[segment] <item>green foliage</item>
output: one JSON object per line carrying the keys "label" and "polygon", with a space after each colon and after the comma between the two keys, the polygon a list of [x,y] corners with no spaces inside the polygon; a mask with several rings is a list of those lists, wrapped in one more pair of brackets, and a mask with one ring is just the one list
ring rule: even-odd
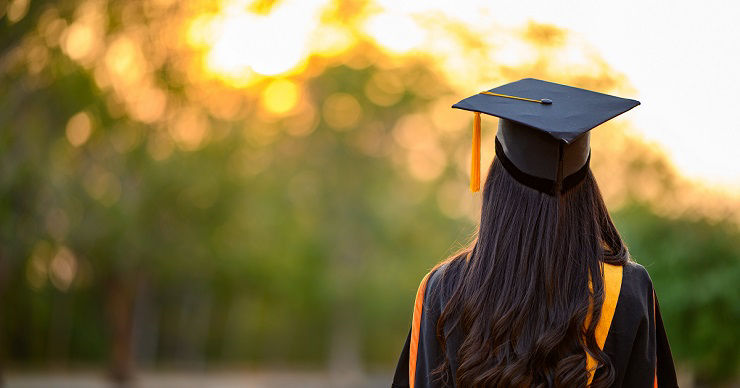
{"label": "green foliage", "polygon": [[[350,129],[335,130],[320,113],[314,130],[301,137],[290,135],[291,118],[265,120],[253,110],[233,122],[208,115],[206,122],[212,138],[195,150],[174,147],[165,124],[144,124],[110,108],[110,92],[97,87],[94,72],[70,60],[58,47],[49,49],[48,63],[40,74],[31,74],[26,63],[0,60],[0,234],[0,350],[5,358],[24,365],[72,362],[104,363],[121,339],[114,328],[130,323],[134,356],[143,365],[201,361],[266,365],[293,363],[325,365],[344,332],[356,337],[357,349],[366,365],[392,365],[409,328],[414,292],[426,271],[466,242],[475,227],[466,219],[451,219],[440,210],[438,195],[445,183],[460,178],[453,162],[438,177],[427,182],[415,181],[405,169],[406,153],[394,138],[393,128],[405,114],[424,111],[430,103],[430,83],[436,96],[450,92],[425,65],[405,62],[390,70],[371,66],[361,69],[340,65],[329,67],[305,80],[306,96],[319,112],[324,101],[337,92],[354,96],[362,109],[361,119]],[[740,316],[740,296],[735,282],[740,278],[740,235],[733,224],[656,216],[649,207],[633,205],[616,212],[616,219],[634,255],[653,276],[676,357],[709,381],[738,376],[737,326]],[[407,86],[397,103],[380,107],[366,97],[365,88],[375,74],[393,72],[409,85],[422,80],[426,93]],[[25,37],[33,37],[35,24],[47,3],[32,1],[28,16],[0,33],[1,59],[7,59]],[[82,110],[88,113],[94,127],[89,139],[77,148],[68,141],[64,130],[70,118]],[[167,73],[165,64],[155,79],[183,109],[201,106],[187,98],[186,84]],[[466,136],[438,136],[446,159],[454,161],[468,142]],[[111,28],[118,28],[122,18],[111,5]],[[65,2],[60,12],[69,18],[76,2]],[[163,139],[169,141],[170,153],[155,152]],[[245,106],[254,107],[259,97],[248,97]]]}
{"label": "green foliage", "polygon": [[[353,131],[335,130],[322,120],[308,136],[297,138],[282,134],[278,141],[257,144],[241,132],[286,131],[291,121],[264,122],[250,116],[246,121],[233,123],[209,119],[211,131],[225,134],[193,152],[176,150],[160,161],[150,152],[162,129],[139,124],[128,117],[112,117],[106,105],[106,92],[95,87],[92,74],[73,64],[57,49],[50,64],[51,83],[42,87],[25,87],[33,79],[19,66],[3,80],[11,86],[0,95],[0,113],[8,130],[2,133],[2,253],[7,271],[2,293],[4,311],[14,311],[3,324],[2,342],[8,345],[6,356],[18,363],[105,360],[115,340],[111,327],[122,320],[132,319],[136,357],[141,363],[207,360],[263,364],[293,362],[321,364],[328,360],[334,333],[345,329],[359,334],[360,350],[370,363],[387,363],[394,358],[409,322],[416,284],[428,267],[448,254],[461,226],[440,213],[435,201],[436,186],[417,183],[393,165],[386,152],[372,155],[362,151],[358,137],[367,126],[380,124],[377,140],[391,151],[395,145],[390,131],[401,116],[424,106],[429,100],[407,91],[393,107],[379,107],[364,98],[363,89],[377,68],[356,70],[343,66],[330,68],[306,84],[313,100],[319,103],[337,92],[358,96],[364,113]],[[69,118],[80,111],[88,112],[94,125],[89,139],[80,147],[71,146],[64,134]],[[54,261],[65,250],[72,252],[77,272],[68,285],[54,275]],[[413,77],[429,76],[423,67],[411,65],[403,70]],[[131,316],[117,304],[120,297],[131,307]]]}
{"label": "green foliage", "polygon": [[740,320],[740,289],[737,284],[740,274],[740,232],[735,224],[728,222],[711,222],[707,220],[684,217],[676,219],[658,216],[644,205],[634,204],[622,209],[615,214],[615,221],[627,242],[634,259],[645,266],[654,282],[674,357],[691,365],[701,380],[715,381],[737,375],[740,368],[740,338],[737,334],[737,324]]}

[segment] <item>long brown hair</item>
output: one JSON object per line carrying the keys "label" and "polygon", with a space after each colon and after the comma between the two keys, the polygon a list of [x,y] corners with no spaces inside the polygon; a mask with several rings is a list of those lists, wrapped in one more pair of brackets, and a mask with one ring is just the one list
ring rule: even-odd
{"label": "long brown hair", "polygon": [[[441,286],[431,291],[446,294],[441,296],[447,301],[437,323],[437,337],[444,351],[451,334],[457,331],[460,345],[456,352],[455,384],[460,387],[579,387],[587,385],[586,352],[592,355],[603,370],[592,383],[593,387],[609,386],[614,381],[614,372],[607,355],[597,345],[594,333],[601,311],[604,289],[600,261],[623,266],[628,260],[628,252],[608,213],[593,175],[589,169],[585,179],[567,192],[553,197],[520,184],[507,173],[496,157],[490,168],[484,185],[481,217],[477,237],[468,248],[450,258],[441,279]],[[434,372],[447,381],[450,363],[447,357]],[[590,304],[592,317],[585,328]],[[589,279],[593,279],[593,293],[589,292]]]}

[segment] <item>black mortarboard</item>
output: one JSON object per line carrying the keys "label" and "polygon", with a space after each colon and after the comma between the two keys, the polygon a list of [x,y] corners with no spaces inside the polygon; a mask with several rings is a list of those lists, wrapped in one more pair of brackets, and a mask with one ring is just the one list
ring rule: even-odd
{"label": "black mortarboard", "polygon": [[480,112],[499,117],[499,128],[496,138],[496,154],[507,171],[519,182],[543,192],[553,195],[572,187],[586,177],[590,156],[589,131],[602,123],[627,111],[640,104],[638,101],[545,81],[527,78],[476,94],[460,101],[451,107],[474,112],[473,155],[471,165],[471,191],[478,191],[480,183]]}

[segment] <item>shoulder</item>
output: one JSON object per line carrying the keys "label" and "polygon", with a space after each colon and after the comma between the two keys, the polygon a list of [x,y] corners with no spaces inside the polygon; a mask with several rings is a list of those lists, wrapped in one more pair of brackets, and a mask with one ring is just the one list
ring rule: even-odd
{"label": "shoulder", "polygon": [[621,289],[619,295],[619,303],[630,306],[629,310],[641,310],[646,313],[652,304],[653,292],[653,284],[647,269],[638,263],[631,260],[623,265]]}
{"label": "shoulder", "polygon": [[442,283],[448,269],[450,265],[449,262],[443,262],[436,266],[428,273],[426,277],[428,278],[427,285],[427,289],[433,290],[437,289]]}
{"label": "shoulder", "polygon": [[652,291],[652,281],[648,271],[645,267],[638,263],[630,260],[623,266],[623,282],[632,287],[643,289],[646,288]]}
{"label": "shoulder", "polygon": [[431,290],[447,292],[451,289],[464,274],[468,263],[467,258],[468,254],[465,252],[438,264],[429,272],[429,286]]}
{"label": "shoulder", "polygon": [[453,290],[455,285],[461,274],[466,261],[464,255],[445,261],[437,265],[428,272],[421,282],[417,295],[423,295],[424,304],[430,308],[438,312],[443,309]]}
{"label": "shoulder", "polygon": [[439,299],[442,290],[442,286],[446,281],[446,277],[449,266],[449,262],[444,262],[437,265],[425,275],[420,284],[418,293],[424,295],[425,302]]}

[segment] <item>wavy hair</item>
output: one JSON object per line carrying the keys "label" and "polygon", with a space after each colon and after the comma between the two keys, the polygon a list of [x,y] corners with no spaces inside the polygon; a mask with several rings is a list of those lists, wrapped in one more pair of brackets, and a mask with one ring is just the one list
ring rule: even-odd
{"label": "wavy hair", "polygon": [[[437,338],[444,352],[453,331],[460,338],[454,379],[457,387],[585,387],[587,383],[586,352],[593,356],[603,370],[592,383],[592,387],[606,387],[613,382],[615,373],[608,357],[598,346],[595,339],[595,329],[601,313],[604,291],[601,262],[623,265],[629,260],[628,251],[610,217],[591,170],[580,184],[559,195],[552,196],[536,191],[517,182],[505,171],[500,161],[495,157],[484,185],[481,217],[477,236],[470,246],[447,260],[448,265],[441,278],[442,285],[431,292],[447,292],[442,297],[446,302],[437,323]],[[450,363],[446,357],[433,373],[447,382]],[[589,291],[589,279],[593,279],[592,292]],[[585,325],[589,313],[594,317]]]}

